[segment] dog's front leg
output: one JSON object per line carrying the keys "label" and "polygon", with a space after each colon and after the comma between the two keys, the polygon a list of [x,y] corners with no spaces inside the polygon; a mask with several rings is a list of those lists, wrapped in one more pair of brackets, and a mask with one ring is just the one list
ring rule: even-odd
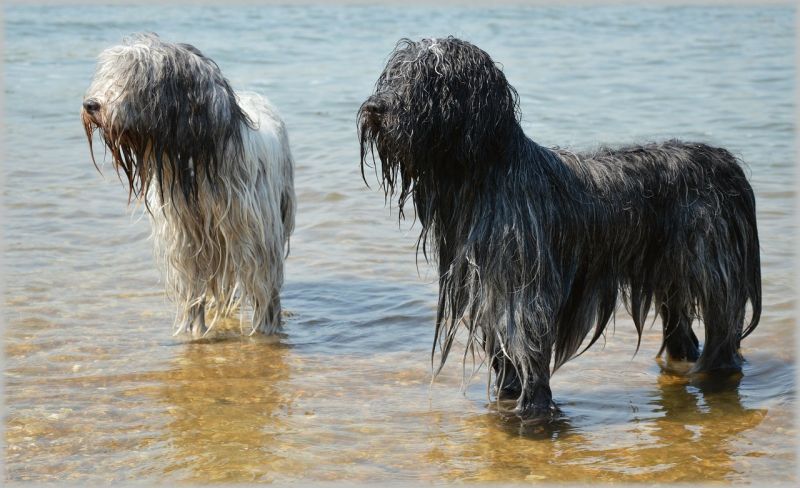
{"label": "dog's front leg", "polygon": [[195,338],[199,338],[203,336],[208,329],[205,323],[205,300],[201,300],[198,304],[192,305],[187,314],[187,322],[184,328],[186,330]]}
{"label": "dog's front leg", "polygon": [[549,384],[549,378],[538,378],[535,380],[529,381],[518,401],[515,411],[518,416],[524,419],[543,418],[550,417],[558,413],[558,409],[552,399],[552,393]]}
{"label": "dog's front leg", "polygon": [[519,378],[517,371],[512,362],[504,353],[500,347],[496,347],[493,354],[495,359],[492,364],[495,374],[495,392],[499,400],[510,399],[515,399],[519,398],[522,392],[522,384]]}
{"label": "dog's front leg", "polygon": [[545,341],[533,339],[531,344],[527,344],[522,355],[515,355],[511,357],[518,358],[518,368],[522,373],[523,387],[516,406],[515,413],[523,419],[542,418],[551,417],[559,411],[552,400],[552,393],[549,385],[550,371],[551,345]]}

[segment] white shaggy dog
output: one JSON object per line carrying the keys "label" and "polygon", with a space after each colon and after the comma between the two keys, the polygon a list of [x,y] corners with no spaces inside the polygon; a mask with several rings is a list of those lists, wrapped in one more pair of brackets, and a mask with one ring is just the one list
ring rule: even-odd
{"label": "white shaggy dog", "polygon": [[[249,305],[253,310],[252,332],[274,333],[280,324],[280,291],[283,281],[283,260],[288,251],[296,207],[293,185],[293,162],[285,127],[275,108],[266,99],[254,93],[234,92],[215,63],[191,45],[167,43],[154,34],[137,34],[100,54],[96,73],[83,102],[82,119],[92,151],[92,135],[97,128],[118,172],[125,175],[130,200],[143,200],[151,218],[157,260],[161,264],[168,291],[178,306],[177,333],[189,332],[196,337],[204,335],[217,318]],[[210,326],[205,323],[206,306],[216,308]]]}

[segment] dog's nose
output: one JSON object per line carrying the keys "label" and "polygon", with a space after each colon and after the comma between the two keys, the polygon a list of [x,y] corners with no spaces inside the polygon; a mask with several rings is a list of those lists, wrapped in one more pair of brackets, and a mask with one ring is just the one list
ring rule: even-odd
{"label": "dog's nose", "polygon": [[100,104],[97,100],[93,99],[88,99],[83,102],[83,107],[86,111],[91,113],[94,112],[98,111],[100,108]]}
{"label": "dog's nose", "polygon": [[380,116],[385,112],[386,106],[385,102],[377,97],[373,96],[368,99],[362,106],[362,110],[366,113],[372,116]]}
{"label": "dog's nose", "polygon": [[365,127],[371,126],[376,128],[381,126],[381,120],[386,109],[386,105],[384,101],[374,96],[363,103],[360,110],[360,123]]}

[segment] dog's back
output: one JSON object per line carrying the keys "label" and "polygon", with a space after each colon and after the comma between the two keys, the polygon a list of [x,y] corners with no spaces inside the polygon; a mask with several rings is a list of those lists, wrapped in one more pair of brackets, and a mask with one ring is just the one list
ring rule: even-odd
{"label": "dog's back", "polygon": [[[570,239],[580,243],[588,260],[580,266],[585,276],[595,276],[590,267],[602,269],[602,281],[611,275],[618,284],[640,334],[652,302],[671,325],[663,346],[676,359],[698,360],[699,350],[686,346],[686,342],[697,342],[690,329],[691,319],[702,318],[713,337],[696,366],[697,370],[734,369],[739,367],[738,343],[758,325],[761,309],[760,262],[754,193],[738,160],[727,150],[705,144],[674,140],[577,154],[562,150],[554,151],[582,184],[582,189],[574,188],[569,197],[573,210],[560,216],[580,220],[578,225],[563,227],[581,230]],[[565,307],[564,321],[571,321],[569,327],[575,327],[576,313],[570,313],[572,304],[591,302],[592,296],[608,287],[582,284],[573,289]],[[576,351],[574,341],[560,350],[557,343],[556,365],[565,361]],[[589,324],[595,320],[583,320],[582,328],[597,327],[592,342],[600,336],[604,323]],[[751,320],[744,326],[745,303],[749,301],[752,306]],[[713,352],[718,347],[727,348],[726,352]]]}
{"label": "dog's back", "polygon": [[[265,154],[267,158],[252,162],[263,166],[263,170],[269,179],[274,180],[281,193],[270,197],[277,197],[275,204],[280,206],[284,237],[287,244],[290,236],[293,232],[296,208],[296,203],[293,186],[294,178],[294,163],[290,148],[288,134],[283,121],[276,107],[266,98],[254,92],[244,91],[237,91],[236,94],[239,104],[253,124],[254,129],[243,128],[243,142],[251,146],[251,151],[255,154]],[[265,164],[269,160],[273,164]]]}

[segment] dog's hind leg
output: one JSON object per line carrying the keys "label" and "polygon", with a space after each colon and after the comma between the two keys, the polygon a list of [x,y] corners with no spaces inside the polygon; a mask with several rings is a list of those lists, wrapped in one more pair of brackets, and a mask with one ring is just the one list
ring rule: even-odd
{"label": "dog's hind leg", "polygon": [[273,288],[269,298],[265,300],[256,300],[254,303],[254,331],[263,334],[267,335],[275,333],[279,328],[281,324],[281,307],[280,292],[279,288]]}
{"label": "dog's hind leg", "polygon": [[266,315],[269,321],[270,327],[273,331],[280,327],[281,323],[281,307],[280,290],[276,288],[272,292],[272,296],[268,305]]}
{"label": "dog's hind leg", "polygon": [[731,262],[717,249],[712,247],[707,252],[709,266],[701,271],[702,280],[698,280],[697,294],[705,330],[705,342],[699,358],[691,372],[710,372],[729,373],[741,371],[743,360],[739,350],[745,315],[747,295],[744,287],[740,285],[741,277],[735,262]]}
{"label": "dog's hind leg", "polygon": [[702,352],[692,371],[693,373],[702,372],[732,373],[741,371],[743,359],[739,351],[741,329],[744,319],[744,304],[739,307],[732,301],[724,300],[724,297],[717,296],[715,300],[705,301],[702,305],[705,330],[705,341]]}
{"label": "dog's hind leg", "polygon": [[676,286],[668,288],[664,294],[660,310],[663,326],[663,338],[659,356],[666,350],[668,359],[682,361],[697,361],[700,353],[698,339],[692,329],[691,306],[686,293],[681,292]]}

